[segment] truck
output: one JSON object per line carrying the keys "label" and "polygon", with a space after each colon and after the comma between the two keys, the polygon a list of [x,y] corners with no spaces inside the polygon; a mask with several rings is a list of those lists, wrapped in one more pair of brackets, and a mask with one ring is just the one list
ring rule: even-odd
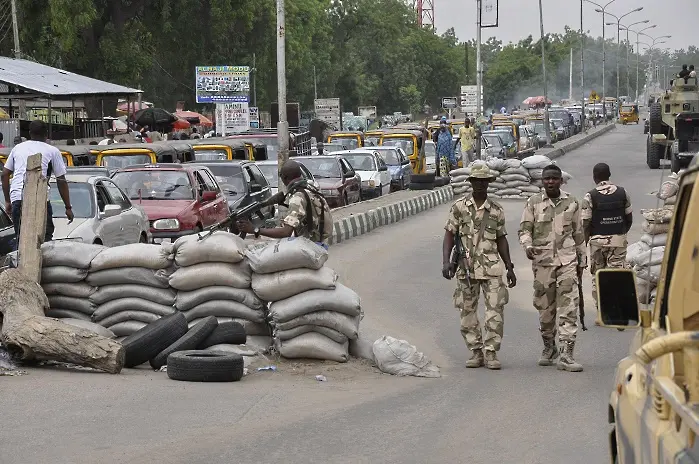
{"label": "truck", "polygon": [[651,103],[649,117],[647,147],[647,164],[650,169],[659,169],[661,159],[670,159],[672,171],[676,173],[681,169],[687,167],[699,150],[699,88],[697,84],[697,78],[675,78],[671,83],[671,88],[663,93],[657,101]]}

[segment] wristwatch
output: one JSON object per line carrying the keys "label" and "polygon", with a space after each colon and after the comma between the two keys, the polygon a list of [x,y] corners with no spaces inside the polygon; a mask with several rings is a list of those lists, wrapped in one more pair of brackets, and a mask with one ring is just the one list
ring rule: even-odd
{"label": "wristwatch", "polygon": [[254,236],[256,239],[260,237],[260,228],[258,227],[256,227],[253,232],[254,232]]}

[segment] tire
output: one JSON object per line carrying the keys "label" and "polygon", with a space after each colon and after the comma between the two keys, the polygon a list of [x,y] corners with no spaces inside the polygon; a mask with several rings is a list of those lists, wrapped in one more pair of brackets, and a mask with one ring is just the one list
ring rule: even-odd
{"label": "tire", "polygon": [[167,361],[167,374],[170,379],[174,380],[196,382],[228,382],[239,381],[243,376],[244,362],[242,356],[232,353],[213,352],[197,350],[175,352],[169,355]]}
{"label": "tire", "polygon": [[409,189],[412,190],[432,190],[436,187],[434,183],[413,183],[411,182],[410,186],[409,184]]}
{"label": "tire", "polygon": [[682,168],[682,164],[680,160],[676,156],[671,154],[671,171],[674,173],[678,173]]}
{"label": "tire", "polygon": [[649,131],[651,135],[664,133],[662,123],[662,108],[661,103],[655,103],[650,107],[649,124]]}
{"label": "tire", "polygon": [[440,187],[444,186],[448,184],[450,179],[449,177],[437,177],[434,183],[435,187]]}
{"label": "tire", "polygon": [[412,174],[411,179],[410,185],[417,184],[434,184],[436,176],[435,171],[430,173],[422,174]]}
{"label": "tire", "polygon": [[662,145],[652,143],[649,138],[647,146],[647,164],[650,169],[659,169],[660,167]]}
{"label": "tire", "polygon": [[378,191],[377,198],[382,196],[383,194],[383,189],[382,185],[379,185]]}
{"label": "tire", "polygon": [[216,316],[210,316],[205,318],[196,324],[181,337],[150,360],[150,364],[153,369],[159,369],[166,364],[169,355],[174,352],[190,350],[196,349],[198,345],[210,335],[218,327],[218,322]]}
{"label": "tire", "polygon": [[126,338],[122,341],[125,351],[125,361],[124,366],[128,368],[134,367],[142,364],[148,361],[188,332],[188,327],[187,321],[183,313],[178,312],[172,315],[167,316],[147,325]]}
{"label": "tire", "polygon": [[243,326],[239,323],[234,321],[226,321],[218,324],[218,325],[196,348],[200,350],[219,344],[232,344],[237,345],[246,343],[246,333]]}

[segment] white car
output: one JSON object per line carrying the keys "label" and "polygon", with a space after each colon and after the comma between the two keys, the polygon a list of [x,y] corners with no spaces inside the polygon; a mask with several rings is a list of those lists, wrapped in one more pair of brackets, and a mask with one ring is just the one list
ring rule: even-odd
{"label": "white car", "polygon": [[433,141],[429,140],[425,142],[425,161],[426,171],[428,172],[432,171],[436,171],[436,145]]}
{"label": "white car", "polygon": [[363,148],[353,150],[334,152],[333,155],[340,156],[346,159],[354,170],[361,180],[360,195],[361,199],[373,198],[389,193],[391,186],[391,176],[388,170],[388,167],[382,157],[377,151]]}
{"label": "white car", "polygon": [[106,246],[116,246],[134,243],[151,243],[150,227],[148,217],[142,208],[133,204],[120,188],[108,177],[74,173],[67,173],[66,178],[69,188],[71,205],[73,209],[74,221],[68,223],[63,202],[60,196],[56,183],[52,181],[49,197],[53,213],[54,231],[53,239],[76,239],[88,243],[102,244]]}

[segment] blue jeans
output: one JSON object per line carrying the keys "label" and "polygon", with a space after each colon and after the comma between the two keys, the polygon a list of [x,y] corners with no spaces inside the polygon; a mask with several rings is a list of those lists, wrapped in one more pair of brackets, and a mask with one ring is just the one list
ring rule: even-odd
{"label": "blue jeans", "polygon": [[[15,240],[14,251],[18,249],[21,225],[22,201],[20,200],[12,202],[12,209],[11,213],[15,234]],[[54,227],[52,213],[52,207],[50,202],[47,202],[47,212],[45,234],[44,241],[47,242],[52,240],[55,228]]]}

